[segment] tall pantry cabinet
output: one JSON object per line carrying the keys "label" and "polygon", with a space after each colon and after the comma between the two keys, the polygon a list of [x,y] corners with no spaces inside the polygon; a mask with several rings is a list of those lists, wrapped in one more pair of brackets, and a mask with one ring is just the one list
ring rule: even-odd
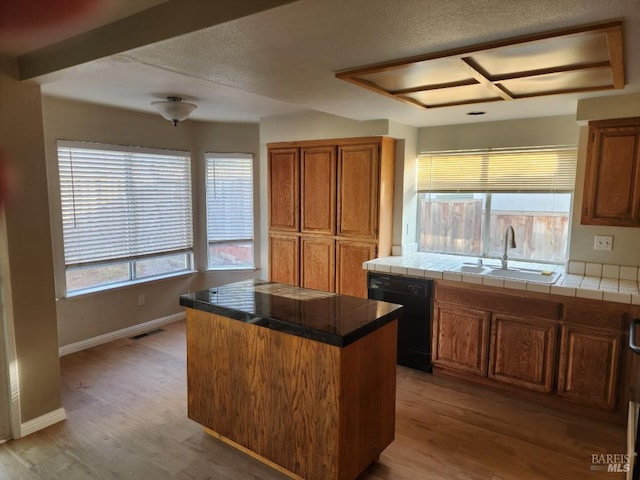
{"label": "tall pantry cabinet", "polygon": [[342,294],[367,297],[366,274],[361,264],[373,257],[391,255],[395,139],[383,137],[356,138],[268,144],[269,200],[269,267],[271,281]]}

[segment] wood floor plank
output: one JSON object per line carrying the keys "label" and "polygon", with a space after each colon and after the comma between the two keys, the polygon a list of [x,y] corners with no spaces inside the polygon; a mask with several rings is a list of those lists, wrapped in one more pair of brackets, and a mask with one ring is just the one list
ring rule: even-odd
{"label": "wood floor plank", "polygon": [[[283,480],[287,477],[204,433],[200,426],[186,417],[186,370],[184,321],[162,326],[165,331],[136,340],[124,339],[65,356],[61,360],[63,399],[67,420],[22,439],[0,445],[0,480],[85,480],[90,479]],[[403,367],[397,367],[396,439],[357,480],[613,480],[625,478],[623,474],[590,471],[591,453],[624,453],[626,437],[623,427],[559,411],[458,380],[438,377]]]}

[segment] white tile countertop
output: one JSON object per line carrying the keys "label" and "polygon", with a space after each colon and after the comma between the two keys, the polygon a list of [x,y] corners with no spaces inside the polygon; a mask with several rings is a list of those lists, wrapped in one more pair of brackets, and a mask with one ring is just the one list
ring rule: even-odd
{"label": "white tile countertop", "polygon": [[[639,288],[640,276],[639,268],[635,266],[612,265],[575,261],[569,261],[566,268],[560,265],[544,264],[509,260],[509,267],[516,269],[533,269],[559,274],[557,280],[551,284],[511,279],[505,279],[484,274],[463,273],[455,272],[464,264],[476,265],[479,258],[453,255],[418,252],[407,255],[377,258],[363,263],[363,269],[371,271],[454,281],[543,293],[608,301],[626,304],[640,305],[640,292]],[[485,267],[500,268],[500,259],[482,259]]]}

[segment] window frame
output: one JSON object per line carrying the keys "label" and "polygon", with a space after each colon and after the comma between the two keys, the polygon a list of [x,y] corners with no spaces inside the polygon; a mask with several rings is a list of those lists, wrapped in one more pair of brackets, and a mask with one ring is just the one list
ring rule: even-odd
{"label": "window frame", "polygon": [[[421,220],[420,199],[418,199],[417,218],[417,241],[418,251],[429,253],[436,253],[461,256],[483,258],[499,258],[501,253],[491,252],[491,224],[492,222],[491,213],[497,209],[492,209],[492,195],[510,193],[499,191],[486,191],[484,192],[460,192],[466,194],[485,195],[482,199],[482,229],[480,237],[481,249],[481,253],[467,252],[455,252],[440,250],[426,250],[420,249]],[[557,265],[564,264],[568,259],[568,255],[570,226],[567,232],[567,242],[565,247],[563,260],[555,260],[523,257],[513,253],[508,254],[510,259],[517,261]],[[516,192],[519,194],[544,194],[548,193],[553,194],[570,195],[570,209],[565,213],[569,224],[572,216],[572,208],[574,196],[574,192],[541,192]],[[455,192],[418,192],[418,196],[425,194],[455,194]],[[558,213],[564,213],[564,211],[554,211],[555,215],[548,216],[557,216]],[[516,229],[516,235],[518,235],[518,229],[514,226]],[[496,211],[504,211],[499,209]]]}
{"label": "window frame", "polygon": [[[56,151],[58,166],[58,183],[63,257],[62,262],[65,274],[64,289],[64,297],[72,297],[97,292],[194,273],[193,236],[193,196],[191,158],[191,152],[187,151],[102,143],[98,142],[65,140],[59,139],[56,143]],[[65,193],[62,182],[68,175],[62,173],[61,149],[73,149],[89,151],[122,153],[124,158],[127,155],[142,155],[172,157],[184,160],[184,164],[179,166],[187,178],[181,186],[188,189],[183,191],[185,201],[183,207],[185,215],[183,219],[183,224],[185,228],[185,245],[180,248],[159,251],[151,253],[136,254],[93,260],[68,262],[64,218],[65,210],[63,203]],[[126,265],[127,278],[97,283],[91,286],[69,289],[69,272],[76,272],[91,268],[115,266]],[[138,270],[140,262],[174,256],[184,255],[179,261],[184,261],[185,267],[156,274],[142,275]],[[77,180],[73,175],[73,160],[70,159],[72,181]],[[125,170],[132,170],[126,163],[132,159],[124,159]],[[134,196],[131,190],[126,190],[126,196]],[[133,178],[125,176],[129,184]],[[132,221],[127,217],[127,222]],[[96,176],[100,174],[93,172]]]}
{"label": "window frame", "polygon": [[[256,229],[255,186],[255,155],[252,153],[230,152],[205,152],[204,158],[205,180],[205,208],[206,226],[205,230],[206,244],[206,271],[256,271],[256,246],[255,233]],[[209,234],[210,233],[209,216],[211,205],[209,199],[209,169],[210,162],[215,162],[216,159],[248,161],[250,172],[251,183],[250,190],[251,198],[250,202],[251,208],[251,218],[248,222],[251,230],[251,236],[220,240],[211,240]],[[246,244],[251,244],[251,257],[250,264],[243,264],[239,265],[227,264],[216,266],[211,266],[211,247],[215,245],[243,245]]]}
{"label": "window frame", "polygon": [[[567,240],[564,253],[564,260],[535,259],[512,256],[514,260],[539,263],[562,264],[568,260],[571,229],[570,225],[575,195],[575,178],[577,167],[577,147],[573,145],[495,149],[428,152],[419,154],[416,167],[416,189],[418,197],[416,239],[419,251],[474,257],[496,257],[491,251],[491,228],[492,194],[569,194],[569,209],[566,213],[568,220]],[[456,194],[483,194],[481,233],[480,237],[481,253],[463,253],[420,249],[420,238],[422,230],[421,195]],[[555,176],[549,181],[549,187],[542,186],[538,177],[533,178],[535,185],[533,189],[530,185],[514,185],[513,180],[501,184],[500,179],[493,189],[486,175],[490,168],[491,156],[503,157],[513,155],[524,157],[528,154],[544,154],[556,152],[558,156],[556,167],[561,179],[557,183]],[[424,188],[425,185],[433,185],[433,178],[424,176],[434,171],[433,162],[457,156],[476,157],[477,164],[472,165],[477,168],[480,163],[480,176],[475,180],[467,175],[463,178],[466,185],[461,188],[455,186],[455,172],[446,174],[446,168],[439,172],[436,182],[440,181],[446,188],[429,190]],[[509,172],[508,177],[517,177],[519,171]],[[520,157],[516,163],[522,168],[523,161]],[[572,171],[567,170],[568,166]]]}

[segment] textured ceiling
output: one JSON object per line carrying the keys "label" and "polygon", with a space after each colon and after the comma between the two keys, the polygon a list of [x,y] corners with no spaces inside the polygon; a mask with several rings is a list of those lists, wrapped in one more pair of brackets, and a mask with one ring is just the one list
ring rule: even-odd
{"label": "textured ceiling", "polygon": [[[640,0],[536,0],[449,0],[445,2],[426,0],[300,0],[192,32],[37,77],[46,94],[151,112],[150,101],[174,93],[200,105],[192,118],[203,120],[236,121],[257,121],[260,117],[304,110],[315,110],[360,120],[385,118],[415,126],[450,124],[567,114],[575,115],[577,99],[587,97],[640,92],[640,49],[634,47],[640,44]],[[335,78],[336,71],[518,36],[616,19],[624,20],[626,85],[625,90],[561,95],[513,101],[475,104],[472,109],[487,111],[486,115],[472,118],[465,114],[471,109],[462,105],[427,111],[380,96]]]}

